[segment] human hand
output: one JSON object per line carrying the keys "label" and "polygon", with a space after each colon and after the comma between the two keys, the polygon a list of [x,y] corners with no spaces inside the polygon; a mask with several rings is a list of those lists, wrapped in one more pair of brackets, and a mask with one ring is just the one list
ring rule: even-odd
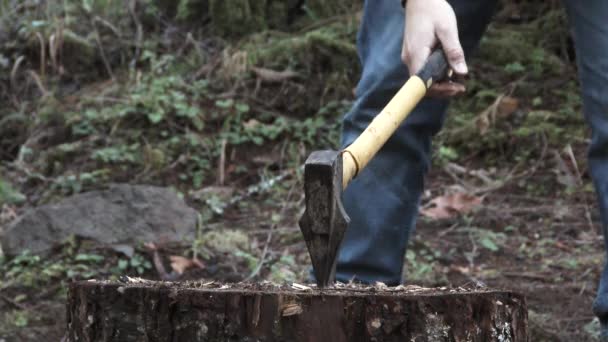
{"label": "human hand", "polygon": [[[459,40],[456,16],[452,7],[446,0],[407,0],[406,15],[402,53],[402,59],[412,75],[418,72],[423,66],[435,47],[440,43],[444,51],[449,65],[457,76],[464,76],[469,72],[465,59],[464,52]],[[466,89],[463,84],[449,81],[436,83],[432,85],[427,94],[436,97],[451,97],[463,93]]]}

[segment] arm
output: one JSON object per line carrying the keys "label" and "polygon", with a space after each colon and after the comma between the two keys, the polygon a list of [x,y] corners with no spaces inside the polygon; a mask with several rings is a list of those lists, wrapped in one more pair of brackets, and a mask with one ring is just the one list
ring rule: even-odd
{"label": "arm", "polygon": [[[411,74],[418,73],[433,50],[440,44],[444,51],[450,66],[457,75],[466,75],[468,70],[463,49],[459,40],[456,16],[452,7],[446,0],[410,0],[401,2],[405,5],[406,15],[402,53],[402,60],[408,67]],[[465,91],[464,84],[449,82],[443,82],[433,85],[429,91],[430,95],[438,97],[449,97],[457,95]]]}

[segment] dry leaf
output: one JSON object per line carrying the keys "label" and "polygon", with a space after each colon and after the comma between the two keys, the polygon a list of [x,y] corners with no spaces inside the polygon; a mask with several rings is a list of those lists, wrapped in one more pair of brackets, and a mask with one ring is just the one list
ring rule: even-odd
{"label": "dry leaf", "polygon": [[186,270],[193,267],[204,268],[204,264],[200,260],[196,259],[191,259],[180,256],[170,256],[171,264],[172,269],[178,274],[182,274]]}
{"label": "dry leaf", "polygon": [[248,57],[247,52],[243,51],[239,51],[233,52],[226,48],[222,54],[221,66],[219,70],[219,75],[225,79],[229,79],[236,78],[241,76],[247,71]]}
{"label": "dry leaf", "polygon": [[431,201],[428,206],[420,211],[423,216],[433,219],[447,219],[461,214],[465,214],[471,212],[475,208],[481,205],[482,201],[482,197],[480,197],[460,192],[452,194],[437,197]]}
{"label": "dry leaf", "polygon": [[552,171],[556,174],[557,182],[569,188],[575,188],[578,184],[578,180],[574,172],[570,168],[568,164],[562,157],[559,152],[554,150],[553,153],[556,166]]}
{"label": "dry leaf", "polygon": [[249,119],[251,120],[246,121],[243,125],[245,129],[250,130],[254,129],[260,125],[260,123],[258,120],[254,119]]}

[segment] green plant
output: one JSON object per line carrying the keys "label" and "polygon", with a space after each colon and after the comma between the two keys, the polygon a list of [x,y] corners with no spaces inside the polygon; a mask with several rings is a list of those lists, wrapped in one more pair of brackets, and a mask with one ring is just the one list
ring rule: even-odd
{"label": "green plant", "polygon": [[140,145],[137,143],[129,145],[124,145],[112,146],[96,150],[92,154],[92,159],[105,163],[136,163],[140,154]]}
{"label": "green plant", "polygon": [[471,239],[477,244],[483,248],[488,250],[492,252],[497,252],[505,245],[507,237],[505,233],[499,232],[495,232],[490,230],[474,227],[463,228],[464,231],[468,232]]}
{"label": "green plant", "polygon": [[26,310],[11,310],[13,311],[8,311],[4,313],[3,318],[4,324],[1,325],[13,326],[17,328],[22,328],[27,327],[31,319],[30,312]]}
{"label": "green plant", "polygon": [[406,267],[407,273],[406,278],[410,281],[416,282],[435,283],[439,280],[435,276],[433,264],[440,255],[439,251],[432,252],[429,248],[424,247],[415,249],[411,248],[407,250],[405,258],[406,262]]}
{"label": "green plant", "polygon": [[8,183],[4,181],[0,177],[0,208],[4,204],[19,204],[23,203],[27,198],[21,193],[14,188]]}
{"label": "green plant", "polygon": [[457,160],[459,157],[458,151],[454,148],[442,145],[437,149],[437,151],[435,157],[437,161],[440,165],[444,165],[450,162]]}
{"label": "green plant", "polygon": [[237,250],[234,254],[236,257],[244,259],[250,272],[251,272],[257,268],[258,266],[259,259],[254,256],[250,253],[239,250]]}
{"label": "green plant", "polygon": [[7,278],[12,278],[17,276],[29,268],[36,266],[40,264],[41,260],[40,256],[31,254],[30,250],[25,250],[20,254],[15,257],[11,260],[3,265],[4,267],[5,274]]}
{"label": "green plant", "polygon": [[90,172],[85,172],[75,175],[66,175],[57,177],[52,185],[53,189],[65,195],[75,194],[81,192],[87,187],[100,183],[107,179],[110,171],[107,169],[101,169]]}
{"label": "green plant", "polygon": [[292,270],[296,269],[296,262],[293,256],[285,254],[280,256],[279,260],[273,263],[270,267],[270,271],[269,280],[276,283],[291,282],[296,281],[296,273]]}
{"label": "green plant", "polygon": [[132,257],[128,258],[123,258],[119,259],[115,267],[111,269],[112,273],[119,275],[127,273],[129,271],[134,271],[141,275],[148,270],[152,269],[152,265],[142,254],[135,253]]}
{"label": "green plant", "polygon": [[134,90],[130,97],[130,101],[134,106],[133,110],[146,116],[150,123],[157,124],[168,119],[171,114],[178,118],[185,118],[192,124],[195,129],[200,130],[203,128],[203,122],[199,116],[199,108],[191,103],[186,93],[193,88],[187,85],[181,77],[172,75],[161,77],[150,77],[143,80]]}

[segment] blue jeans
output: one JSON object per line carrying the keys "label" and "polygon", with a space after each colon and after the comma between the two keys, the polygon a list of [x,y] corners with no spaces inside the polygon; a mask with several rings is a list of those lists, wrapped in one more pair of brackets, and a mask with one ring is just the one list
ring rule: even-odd
{"label": "blue jeans", "polygon": [[[414,229],[425,174],[430,164],[431,139],[440,129],[444,121],[447,104],[446,100],[424,99],[377,155],[345,191],[343,199],[346,210],[352,219],[344,240],[337,264],[337,279],[344,282],[351,280],[366,282],[380,281],[392,285],[400,283],[404,256],[410,234]],[[589,152],[589,165],[597,192],[605,237],[608,226],[608,1],[602,0],[579,1],[575,0],[564,0],[574,36],[581,82],[585,117],[592,129],[592,140]],[[398,0],[366,0],[362,22],[358,37],[358,50],[363,67],[362,76],[357,88],[356,100],[351,110],[344,118],[342,143],[345,147],[355,139],[408,78],[408,72],[400,59],[404,15]],[[457,14],[461,41],[467,55],[476,47],[492,16],[496,1],[486,0],[450,0]],[[596,314],[608,323],[608,267],[604,268],[594,309]]]}

